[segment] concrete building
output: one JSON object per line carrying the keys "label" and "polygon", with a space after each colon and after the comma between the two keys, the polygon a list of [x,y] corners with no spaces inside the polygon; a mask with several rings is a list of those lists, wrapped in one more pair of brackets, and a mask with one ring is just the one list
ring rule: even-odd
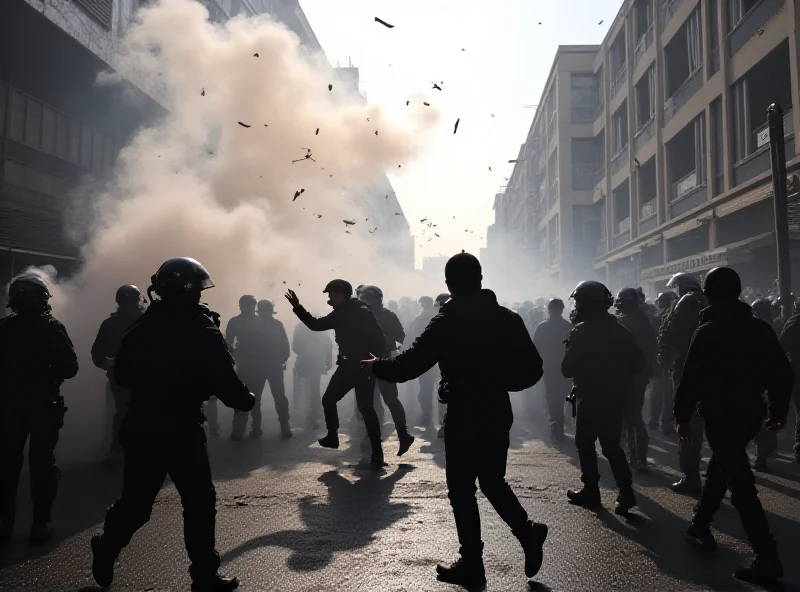
{"label": "concrete building", "polygon": [[[606,281],[612,289],[642,284],[654,295],[675,271],[703,272],[717,265],[735,265],[746,285],[769,288],[776,274],[769,154],[765,110],[772,101],[782,104],[785,114],[786,153],[790,192],[797,191],[800,160],[795,130],[800,124],[800,110],[793,110],[793,97],[798,96],[798,23],[800,19],[800,0],[625,0],[601,47],[560,47],[526,143],[525,161],[517,164],[502,201],[501,229],[507,237],[524,236],[539,243],[532,259],[534,274],[561,278],[566,284],[592,277]],[[535,225],[519,213],[532,211]],[[793,245],[793,263],[800,259]]]}

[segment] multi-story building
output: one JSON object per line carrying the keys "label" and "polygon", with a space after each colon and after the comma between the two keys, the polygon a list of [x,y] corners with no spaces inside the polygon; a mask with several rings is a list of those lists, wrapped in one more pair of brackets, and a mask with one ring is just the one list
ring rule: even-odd
{"label": "multi-story building", "polygon": [[[625,0],[601,47],[560,48],[528,138],[548,143],[545,155],[515,165],[519,169],[533,167],[545,157],[547,162],[524,197],[528,208],[540,178],[538,199],[547,193],[548,207],[537,210],[540,250],[536,271],[573,281],[590,277],[606,280],[613,289],[642,284],[654,294],[675,271],[702,272],[718,265],[735,265],[746,285],[769,288],[776,273],[769,138],[764,111],[774,101],[783,106],[790,194],[798,185],[800,140],[793,134],[800,124],[800,110],[793,110],[793,98],[799,94],[798,32],[800,0]],[[565,73],[560,65],[568,54],[583,50],[584,61]],[[550,134],[552,112],[562,133]],[[550,173],[557,170],[561,173],[554,187]],[[519,208],[514,197],[506,207]],[[800,259],[793,249],[793,261]]]}

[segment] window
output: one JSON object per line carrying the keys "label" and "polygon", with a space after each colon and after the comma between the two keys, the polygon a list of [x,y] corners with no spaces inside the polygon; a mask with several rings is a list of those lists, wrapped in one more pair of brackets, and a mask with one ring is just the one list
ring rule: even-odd
{"label": "window", "polygon": [[729,11],[728,9],[729,21],[729,31],[735,29],[738,25],[749,12],[761,0],[730,0]]}
{"label": "window", "polygon": [[57,114],[56,131],[56,138],[55,155],[64,160],[69,160],[69,123],[67,117],[62,114]]}
{"label": "window", "polygon": [[68,139],[68,160],[77,165],[80,161],[80,152],[81,132],[80,125],[74,121],[69,121],[68,126],[69,126]]}
{"label": "window", "polygon": [[56,121],[57,119],[56,112],[52,109],[46,106],[43,107],[42,131],[41,136],[42,139],[41,150],[49,154],[55,154],[56,132]]}
{"label": "window", "polygon": [[717,98],[710,106],[711,141],[712,163],[713,168],[711,177],[712,185],[712,195],[715,196],[724,192],[724,157],[723,134],[723,124],[721,98]]}
{"label": "window", "polygon": [[41,143],[42,121],[42,104],[27,97],[26,107],[25,128],[24,140],[29,146],[39,149]]}
{"label": "window", "polygon": [[626,103],[623,104],[612,117],[612,152],[615,155],[622,151],[628,144],[628,132],[627,109]]}
{"label": "window", "polygon": [[25,111],[26,109],[25,96],[21,93],[15,90],[11,93],[11,115],[10,122],[9,137],[20,142],[24,140],[25,120]]}
{"label": "window", "polygon": [[81,133],[80,148],[80,160],[79,164],[86,169],[91,169],[92,161],[92,131],[87,126],[83,126]]}
{"label": "window", "polygon": [[686,22],[686,31],[688,55],[689,69],[690,74],[696,72],[702,65],[703,61],[702,50],[700,13],[699,8],[694,11]]}

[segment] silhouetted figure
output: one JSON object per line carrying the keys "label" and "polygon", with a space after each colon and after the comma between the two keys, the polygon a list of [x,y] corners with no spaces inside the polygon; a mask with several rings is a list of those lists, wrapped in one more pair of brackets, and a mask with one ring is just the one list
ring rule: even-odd
{"label": "silhouetted figure", "polygon": [[[418,401],[422,414],[419,422],[425,426],[431,425],[433,421],[434,393],[435,385],[438,375],[438,367],[435,366],[418,378],[419,386]],[[438,312],[438,308],[434,306],[434,299],[428,296],[423,296],[418,301],[422,310],[412,323],[406,335],[405,344],[409,348],[413,343],[423,332],[426,327]]]}
{"label": "silhouetted figure", "polygon": [[297,355],[294,366],[295,406],[302,399],[305,403],[306,410],[304,414],[306,426],[312,429],[318,429],[322,409],[320,383],[322,375],[327,373],[333,366],[332,353],[333,347],[329,336],[323,333],[317,333],[310,330],[302,323],[298,323],[295,328],[292,341],[292,349]]}
{"label": "silhouetted figure", "polygon": [[[674,386],[672,382],[668,361],[657,357],[652,380],[652,387],[650,401],[650,417],[648,427],[653,430],[660,428],[661,432],[667,435],[675,434],[674,421],[672,413]],[[659,294],[656,300],[657,316],[649,315],[657,336],[659,335],[662,325],[674,302],[679,297],[673,291],[666,291]]]}
{"label": "silhouetted figure", "polygon": [[796,464],[800,464],[800,380],[796,379],[800,376],[800,314],[795,313],[789,320],[784,327],[781,333],[780,340],[781,344],[791,363],[796,378],[792,390],[792,399],[796,415],[794,435],[794,459]]}
{"label": "silhouetted figure", "polygon": [[564,440],[564,412],[565,402],[570,391],[571,383],[570,379],[565,379],[561,372],[561,365],[564,355],[564,343],[572,329],[572,324],[563,318],[564,304],[562,300],[556,298],[547,303],[548,319],[541,322],[536,326],[533,336],[533,341],[543,360],[544,370],[544,384],[546,391],[546,398],[550,427],[550,438],[557,443]]}

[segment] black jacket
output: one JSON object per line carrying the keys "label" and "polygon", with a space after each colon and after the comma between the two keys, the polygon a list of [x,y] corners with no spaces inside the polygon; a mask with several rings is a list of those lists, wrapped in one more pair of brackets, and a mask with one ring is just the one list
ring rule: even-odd
{"label": "black jacket", "polygon": [[700,292],[690,292],[681,297],[671,308],[662,322],[658,338],[659,360],[661,364],[670,368],[674,376],[679,378],[690,343],[694,332],[700,323],[701,312],[707,305],[705,298]]}
{"label": "black jacket", "polygon": [[73,378],[78,373],[78,363],[74,348],[65,328],[60,322],[50,315],[12,314],[0,319],[0,405],[9,405],[23,408],[44,400],[51,400],[59,395],[60,384],[65,380]]}
{"label": "black jacket", "polygon": [[373,355],[380,356],[388,355],[386,348],[386,339],[376,318],[368,306],[354,297],[341,305],[334,307],[333,311],[324,317],[316,318],[301,306],[292,310],[302,323],[313,331],[321,331],[334,330],[336,343],[339,349],[338,363],[346,362],[357,366],[361,360],[368,359]]}
{"label": "black jacket", "polygon": [[386,347],[390,353],[398,349],[398,344],[403,344],[405,337],[405,332],[402,324],[396,314],[387,308],[383,307],[379,309],[373,309],[373,313],[378,321],[386,340]]}
{"label": "black jacket", "polygon": [[129,410],[124,422],[138,430],[160,432],[165,430],[170,432],[181,426],[203,423],[202,403],[214,395],[226,405],[237,410],[250,411],[256,401],[234,371],[234,362],[227,345],[210,311],[202,305],[190,307],[176,306],[157,300],[128,331],[122,341],[115,361],[115,378],[118,384],[133,391]]}
{"label": "black jacket", "polygon": [[282,366],[290,357],[290,347],[287,334],[282,323],[275,318],[240,314],[230,319],[226,325],[225,336],[240,370],[271,368]]}
{"label": "black jacket", "polygon": [[740,417],[753,416],[764,417],[763,393],[767,390],[771,414],[776,417],[786,417],[794,376],[790,365],[772,328],[765,322],[754,317],[751,308],[745,303],[738,301],[713,305],[703,310],[700,327],[694,333],[683,369],[683,373],[674,399],[674,412],[677,423],[687,423],[699,402],[700,406],[699,414],[705,417]]}
{"label": "black jacket", "polygon": [[[795,377],[800,376],[800,315],[793,315],[787,322],[780,335],[780,342],[792,366]],[[794,388],[796,390],[800,389],[800,381],[795,381]]]}
{"label": "black jacket", "polygon": [[432,306],[430,309],[424,310],[413,320],[405,337],[404,344],[407,347],[411,345],[424,331],[427,326],[438,313],[438,308]]}
{"label": "black jacket", "polygon": [[646,362],[644,354],[631,333],[611,314],[603,313],[597,317],[579,323],[571,330],[561,368],[563,376],[574,380],[575,392],[578,400],[585,404],[603,406],[607,405],[617,407],[628,403],[633,393],[633,381],[645,368]]}
{"label": "black jacket", "polygon": [[651,321],[647,313],[640,309],[633,313],[617,315],[618,322],[631,332],[643,354],[645,359],[645,367],[636,378],[640,386],[645,386],[653,374],[657,353],[657,343],[656,334]]}
{"label": "black jacket", "polygon": [[302,323],[298,323],[295,328],[292,341],[292,349],[297,356],[294,367],[295,372],[300,376],[307,377],[320,376],[332,367],[332,352],[333,348],[329,335],[313,332]]}
{"label": "black jacket", "polygon": [[442,388],[446,393],[448,408],[446,420],[448,437],[458,434],[472,436],[487,428],[502,431],[509,430],[513,419],[508,391],[503,377],[513,359],[528,365],[542,378],[542,361],[520,317],[497,303],[494,293],[489,290],[478,290],[455,295],[443,305],[422,334],[410,347],[395,358],[376,362],[373,371],[378,378],[391,382],[404,382],[419,377],[438,363],[441,371]]}
{"label": "black jacket", "polygon": [[[101,324],[91,349],[91,355],[92,361],[96,367],[102,368],[107,358],[115,358],[126,331],[143,313],[140,308],[119,310],[113,313],[105,320]],[[113,380],[114,370],[113,366],[106,372],[108,379]]]}
{"label": "black jacket", "polygon": [[553,378],[564,380],[561,371],[561,363],[564,357],[565,343],[572,329],[572,324],[562,317],[552,317],[538,324],[534,331],[533,342],[542,358],[544,366],[544,375],[546,380]]}

